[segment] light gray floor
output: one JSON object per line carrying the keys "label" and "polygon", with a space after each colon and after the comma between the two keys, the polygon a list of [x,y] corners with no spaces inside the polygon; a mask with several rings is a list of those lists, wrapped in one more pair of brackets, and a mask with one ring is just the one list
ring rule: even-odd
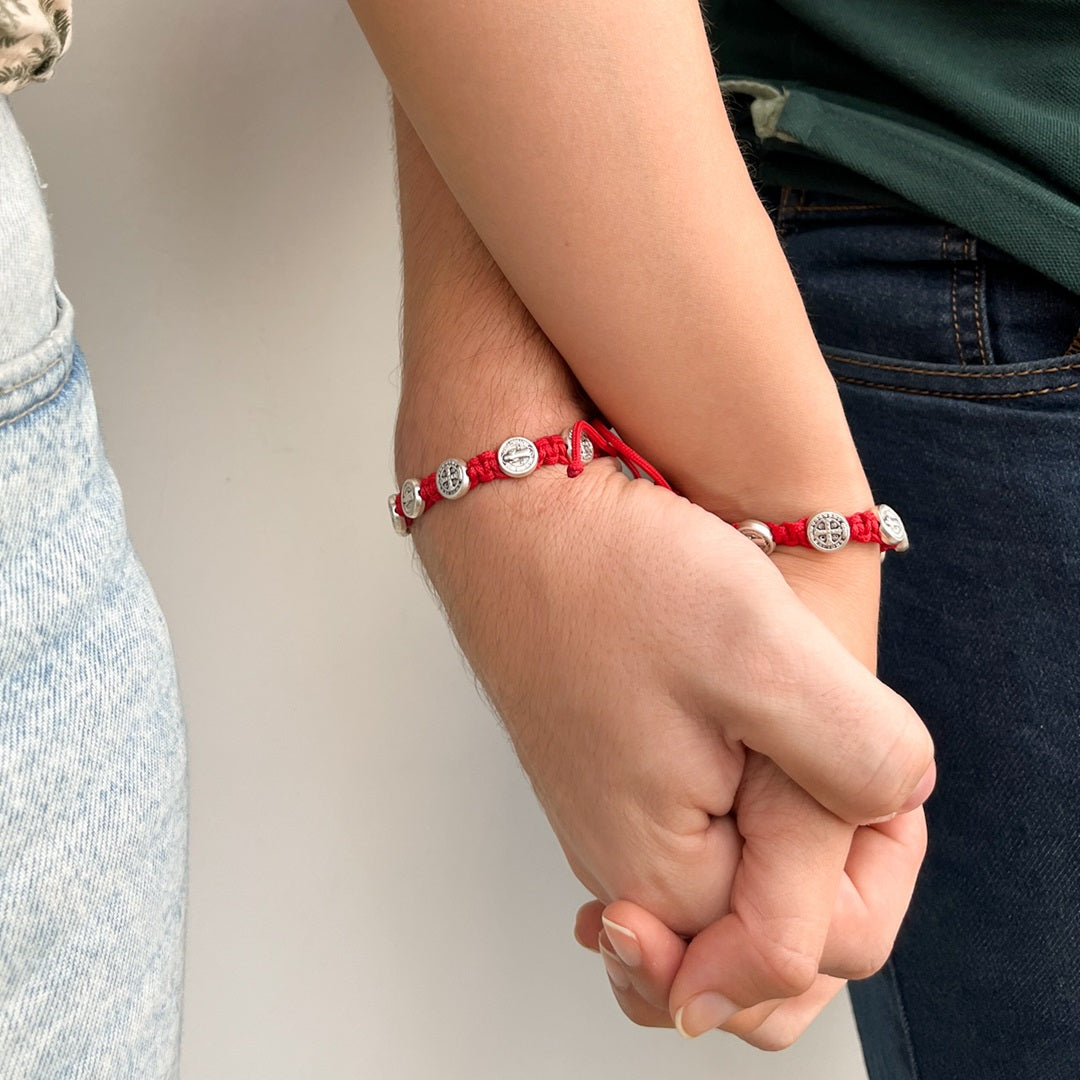
{"label": "light gray floor", "polygon": [[551,1080],[597,1078],[860,1080],[864,1076],[845,999],[832,1008],[797,1048],[766,1056],[721,1035],[686,1044],[674,1032],[634,1029],[615,1007],[599,962],[571,941],[572,914],[586,896],[569,873],[495,722],[484,711],[403,544],[385,521],[397,355],[398,252],[384,83],[343,0],[194,0],[180,5],[88,0],[76,5],[75,46],[51,83],[18,93],[13,103],[49,188],[61,284],[74,303],[112,459],[126,491],[131,528],[171,621],[190,726],[193,814],[184,1080]]}

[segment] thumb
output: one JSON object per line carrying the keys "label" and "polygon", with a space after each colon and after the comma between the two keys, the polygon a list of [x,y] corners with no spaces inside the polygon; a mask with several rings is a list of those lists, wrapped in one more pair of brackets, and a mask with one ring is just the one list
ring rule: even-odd
{"label": "thumb", "polygon": [[906,700],[878,679],[794,593],[784,588],[771,594],[760,625],[753,628],[746,660],[756,671],[745,684],[756,687],[756,700],[737,707],[735,714],[746,717],[743,730],[729,733],[770,759],[824,806],[849,824],[865,824],[916,808],[931,794],[936,777],[932,738],[919,716]]}

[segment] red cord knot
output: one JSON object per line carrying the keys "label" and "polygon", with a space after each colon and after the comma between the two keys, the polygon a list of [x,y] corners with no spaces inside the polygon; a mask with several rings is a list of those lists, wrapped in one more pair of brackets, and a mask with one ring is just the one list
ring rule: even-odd
{"label": "red cord knot", "polygon": [[592,424],[587,424],[583,421],[578,422],[589,429],[588,433],[597,448],[617,458],[625,464],[635,478],[649,477],[656,485],[669,490],[674,490],[658,470],[654,467],[640,454],[623,441],[612,429],[598,419]]}
{"label": "red cord knot", "polygon": [[[578,420],[571,429],[569,435],[569,454],[570,462],[567,468],[567,476],[572,479],[582,474],[586,463],[584,456],[583,445],[586,427],[592,430],[592,426],[585,420]],[[590,458],[595,451],[595,442],[593,442]]]}

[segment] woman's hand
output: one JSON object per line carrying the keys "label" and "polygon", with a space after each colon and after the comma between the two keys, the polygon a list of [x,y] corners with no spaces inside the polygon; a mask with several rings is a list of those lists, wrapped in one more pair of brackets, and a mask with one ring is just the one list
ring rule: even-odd
{"label": "woman's hand", "polygon": [[[804,990],[738,1011],[719,1026],[760,1049],[777,1050],[791,1046],[849,979],[869,976],[884,963],[905,911],[925,848],[925,819],[921,808],[885,823],[856,829],[820,960],[820,971]],[[579,910],[574,931],[579,944],[602,954],[611,989],[626,1016],[642,1026],[673,1027],[678,1015],[682,1033],[693,1037],[714,1026],[706,1012],[710,1003],[678,1011],[696,995],[714,993],[725,981],[728,959],[708,930],[688,943],[640,906],[621,900],[606,906],[600,901],[591,901]]]}
{"label": "woman's hand", "polygon": [[[596,900],[580,909],[574,934],[583,946],[602,953],[613,991],[627,1017],[646,1026],[676,1026],[693,1037],[717,1025],[760,1048],[777,1049],[791,1045],[847,980],[869,976],[885,962],[908,904],[925,848],[925,822],[921,808],[879,825],[851,829],[798,790],[769,761],[750,755],[735,810],[746,800],[752,816],[736,813],[736,827],[743,838],[741,874],[734,879],[729,912],[688,944],[645,909],[621,899],[607,908]],[[875,549],[843,566],[813,552],[780,548],[772,556],[793,589],[871,670],[875,669],[878,610],[878,558]],[[785,992],[772,1000],[759,1000],[762,991],[747,997],[741,975],[747,961],[740,953],[740,925],[760,922],[766,938],[778,938],[771,913],[754,893],[754,870],[776,882],[787,878],[794,893],[802,898],[803,942],[811,940],[804,927],[813,922],[821,952],[814,968],[806,962],[806,949],[793,965],[786,960],[782,930],[772,960],[786,969]],[[759,842],[755,807],[775,817],[786,812],[790,814],[786,854],[774,831],[764,846]],[[826,908],[829,854],[843,849],[850,844],[831,911]],[[763,779],[773,787],[772,799],[752,793]],[[754,1002],[747,1008],[736,1008],[737,1001]],[[819,886],[806,888],[801,876]]]}

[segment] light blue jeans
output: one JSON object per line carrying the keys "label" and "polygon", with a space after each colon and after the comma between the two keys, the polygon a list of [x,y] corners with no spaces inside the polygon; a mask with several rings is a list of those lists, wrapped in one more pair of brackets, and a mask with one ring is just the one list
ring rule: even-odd
{"label": "light blue jeans", "polygon": [[36,170],[6,100],[0,97],[0,1077],[12,1080],[177,1077],[186,893],[187,799],[185,736],[168,633],[157,603],[127,535],[120,491],[104,454],[84,359],[74,337],[73,308],[55,283],[51,239]]}

